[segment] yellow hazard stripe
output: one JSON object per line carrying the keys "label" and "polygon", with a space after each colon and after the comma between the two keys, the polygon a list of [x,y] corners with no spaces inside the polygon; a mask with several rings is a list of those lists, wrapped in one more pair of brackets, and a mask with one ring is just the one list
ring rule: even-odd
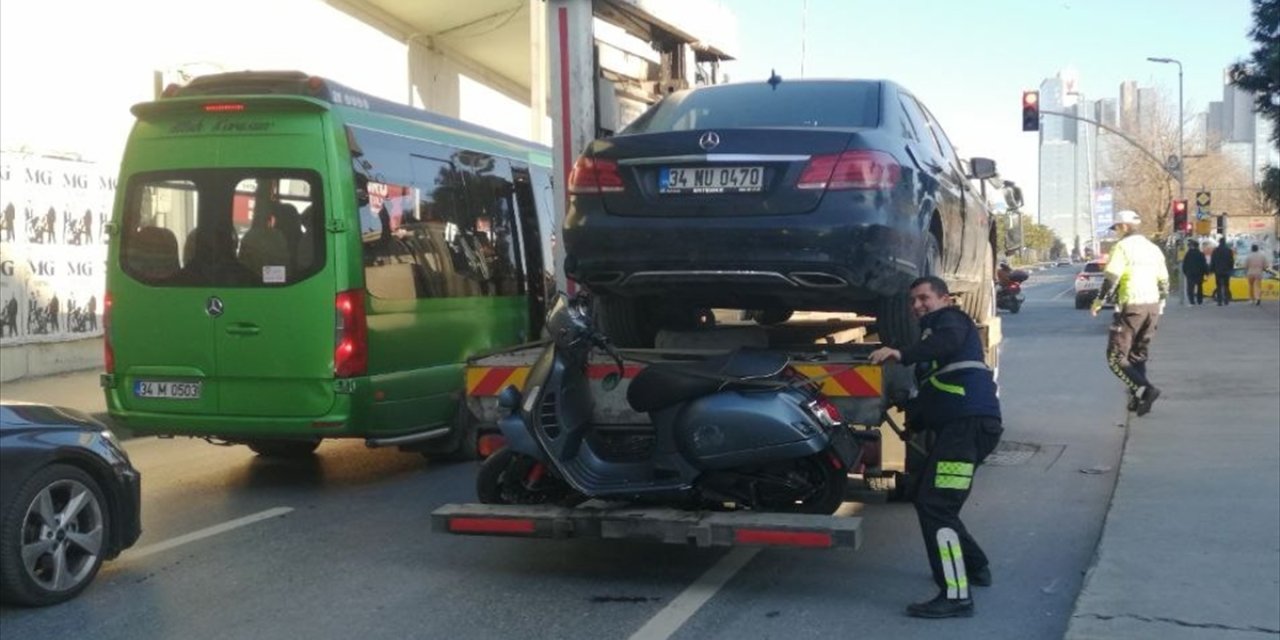
{"label": "yellow hazard stripe", "polygon": [[796,370],[807,377],[819,379],[822,393],[830,397],[866,396],[868,391],[878,394],[882,394],[883,380],[881,367],[874,365],[860,365],[848,370],[842,366],[834,374],[822,365],[805,364],[807,365],[792,365]]}
{"label": "yellow hazard stripe", "polygon": [[529,374],[530,367],[467,367],[465,371],[466,381],[466,394],[472,396],[495,396],[508,386],[515,386],[522,389]]}

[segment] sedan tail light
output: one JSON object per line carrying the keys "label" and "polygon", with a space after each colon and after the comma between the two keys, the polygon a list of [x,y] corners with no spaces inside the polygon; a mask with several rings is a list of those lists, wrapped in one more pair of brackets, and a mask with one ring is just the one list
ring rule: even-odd
{"label": "sedan tail light", "polygon": [[797,182],[797,188],[804,189],[846,190],[851,189],[892,189],[901,178],[901,167],[891,154],[874,150],[853,150],[841,153],[815,156],[811,158]]}
{"label": "sedan tail light", "polygon": [[617,163],[613,160],[593,158],[581,155],[575,164],[568,178],[568,192],[573,195],[611,193],[624,191],[624,184]]}

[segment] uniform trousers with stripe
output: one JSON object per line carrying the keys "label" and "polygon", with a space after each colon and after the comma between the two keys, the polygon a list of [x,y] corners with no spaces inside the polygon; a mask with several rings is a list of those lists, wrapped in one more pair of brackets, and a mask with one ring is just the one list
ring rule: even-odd
{"label": "uniform trousers with stripe", "polygon": [[960,512],[971,490],[974,471],[998,444],[1003,429],[1000,419],[989,417],[969,417],[950,421],[935,431],[936,439],[916,477],[914,503],[919,520],[934,580],[950,599],[965,599],[969,597],[967,572],[988,566],[988,558],[960,519]]}
{"label": "uniform trousers with stripe", "polygon": [[1136,394],[1139,389],[1150,385],[1146,372],[1146,366],[1150,344],[1157,332],[1160,316],[1160,304],[1126,304],[1118,308],[1114,315],[1110,329],[1106,355],[1109,368],[1126,386],[1131,394]]}

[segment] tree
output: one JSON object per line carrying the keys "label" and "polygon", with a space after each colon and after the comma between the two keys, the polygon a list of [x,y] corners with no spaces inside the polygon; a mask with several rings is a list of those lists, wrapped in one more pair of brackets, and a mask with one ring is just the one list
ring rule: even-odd
{"label": "tree", "polygon": [[[1248,34],[1258,45],[1247,61],[1239,61],[1231,67],[1230,77],[1233,85],[1254,93],[1257,111],[1272,122],[1271,142],[1280,148],[1280,0],[1253,0],[1253,11],[1254,25]],[[1280,167],[1266,167],[1260,186],[1263,199],[1271,205],[1273,214],[1280,209]]]}
{"label": "tree", "polygon": [[[1176,232],[1172,224],[1170,203],[1178,195],[1177,182],[1150,155],[1117,137],[1104,135],[1104,172],[1114,187],[1116,210],[1129,209],[1137,211],[1143,220],[1142,229],[1150,238],[1164,239]],[[1271,216],[1275,210],[1260,195],[1260,187],[1252,183],[1248,170],[1215,148],[1211,141],[1198,138],[1194,134],[1185,143],[1185,150],[1205,149],[1205,153],[1187,153],[1184,157],[1184,183],[1191,210],[1195,211],[1194,196],[1197,191],[1206,190],[1212,194],[1211,214],[1225,213],[1234,216]],[[1143,129],[1129,132],[1132,140],[1158,159],[1177,154],[1178,136],[1177,111],[1163,93],[1157,93],[1153,113],[1144,118]]]}
{"label": "tree", "polygon": [[1248,61],[1241,61],[1232,65],[1230,75],[1232,84],[1254,94],[1257,110],[1276,125],[1272,130],[1271,141],[1280,146],[1280,0],[1253,0],[1253,11],[1254,25],[1248,34],[1258,45]]}

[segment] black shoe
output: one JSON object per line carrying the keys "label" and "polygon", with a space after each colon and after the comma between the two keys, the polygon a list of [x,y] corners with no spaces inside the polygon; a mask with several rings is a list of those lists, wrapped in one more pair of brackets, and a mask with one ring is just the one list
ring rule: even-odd
{"label": "black shoe", "polygon": [[1159,389],[1153,386],[1148,386],[1142,398],[1139,402],[1136,411],[1138,416],[1143,416],[1150,412],[1152,405],[1161,393]]}
{"label": "black shoe", "polygon": [[930,601],[908,605],[906,609],[906,614],[913,617],[928,618],[972,617],[974,611],[974,606],[971,599],[949,599],[945,597],[945,593],[941,593]]}
{"label": "black shoe", "polygon": [[968,581],[970,585],[984,587],[989,587],[992,583],[992,575],[989,567],[982,567],[982,568],[968,571]]}

